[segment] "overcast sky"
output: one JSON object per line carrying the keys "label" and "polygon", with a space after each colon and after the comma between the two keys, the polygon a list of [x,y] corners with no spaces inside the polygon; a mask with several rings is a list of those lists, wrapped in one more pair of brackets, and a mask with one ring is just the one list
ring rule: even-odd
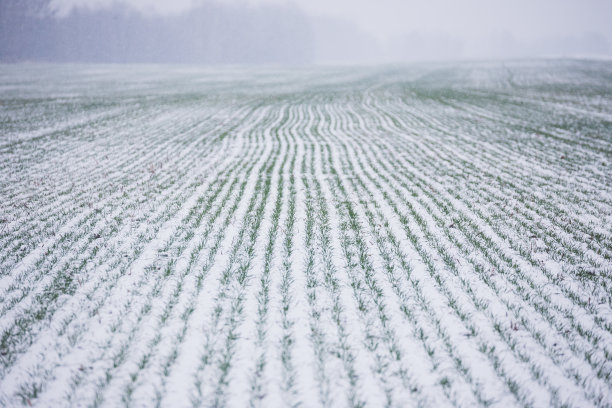
{"label": "overcast sky", "polygon": [[[69,25],[68,17],[75,8],[86,8],[91,10],[122,9],[118,5],[134,8],[146,15],[156,16],[156,21],[178,25],[178,31],[203,33],[202,27],[210,27],[208,37],[213,47],[220,37],[234,42],[233,48],[227,48],[227,43],[219,42],[217,49],[225,47],[230,54],[244,42],[241,52],[260,52],[248,41],[259,35],[262,49],[278,39],[286,50],[298,49],[301,43],[303,57],[299,60],[323,63],[358,63],[435,60],[543,57],[612,57],[612,0],[48,0],[59,19],[55,32],[61,31],[62,21]],[[181,19],[191,8],[201,18],[187,27]],[[80,27],[78,32],[85,40],[91,36],[86,31],[88,24],[76,24],[73,18],[72,25]],[[113,21],[105,21],[109,33],[121,32],[113,27]],[[63,41],[72,41],[71,34],[57,35]],[[15,54],[24,45],[12,40]],[[16,28],[17,36],[36,35],[37,30],[22,35]],[[226,19],[211,16],[215,9]],[[11,16],[4,16],[5,24],[12,24]],[[40,42],[29,41],[44,50]],[[181,41],[171,47],[181,47]],[[203,55],[210,51],[202,48]],[[204,6],[215,2],[217,6]],[[241,58],[227,58],[231,61]]]}
{"label": "overcast sky", "polygon": [[[608,40],[612,40],[612,0],[346,0],[221,0],[220,3],[259,5],[272,3],[281,4],[292,4],[312,15],[321,15],[345,19],[381,39],[412,31],[425,32],[437,32],[466,37],[470,37],[497,32],[508,32],[520,39],[525,38],[578,35],[587,31],[598,32],[605,36]],[[65,11],[76,5],[98,6],[112,3],[116,1],[130,4],[142,10],[152,10],[163,13],[183,11],[203,0],[52,0],[55,7]]]}

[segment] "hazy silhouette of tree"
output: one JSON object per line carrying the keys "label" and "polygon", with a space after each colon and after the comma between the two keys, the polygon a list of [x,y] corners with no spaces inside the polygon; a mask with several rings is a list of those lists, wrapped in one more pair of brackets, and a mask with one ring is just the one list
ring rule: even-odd
{"label": "hazy silhouette of tree", "polygon": [[243,8],[207,2],[186,13],[167,16],[145,15],[124,5],[116,4],[112,7],[93,10],[85,8],[75,8],[66,16],[55,16],[49,8],[47,0],[0,0],[0,59],[6,61],[34,60],[38,61],[101,62],[218,63],[282,63],[297,64],[311,62],[313,57],[312,35],[309,20],[296,9],[290,7],[274,6]]}

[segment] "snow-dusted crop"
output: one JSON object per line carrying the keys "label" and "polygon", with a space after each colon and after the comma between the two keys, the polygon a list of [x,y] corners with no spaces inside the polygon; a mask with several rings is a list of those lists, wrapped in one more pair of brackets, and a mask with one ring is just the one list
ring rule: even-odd
{"label": "snow-dusted crop", "polygon": [[153,67],[12,65],[0,68],[0,406],[167,407],[397,406],[612,407],[612,64],[608,62],[538,61],[508,64],[423,65],[403,68],[221,69]]}

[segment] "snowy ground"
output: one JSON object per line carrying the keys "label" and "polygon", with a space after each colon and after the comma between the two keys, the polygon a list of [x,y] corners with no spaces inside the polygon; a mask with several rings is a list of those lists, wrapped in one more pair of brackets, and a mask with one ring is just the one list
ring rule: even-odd
{"label": "snowy ground", "polygon": [[612,407],[612,62],[537,61],[450,66],[428,65],[389,69],[214,69],[156,67],[0,65],[0,406],[185,407],[385,406]]}

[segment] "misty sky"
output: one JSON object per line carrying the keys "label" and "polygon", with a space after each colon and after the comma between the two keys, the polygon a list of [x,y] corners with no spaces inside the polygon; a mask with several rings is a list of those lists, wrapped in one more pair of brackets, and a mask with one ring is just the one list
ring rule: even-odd
{"label": "misty sky", "polygon": [[[4,57],[0,48],[0,59],[16,60],[23,59],[119,61],[150,61],[164,62],[164,51],[155,45],[154,37],[158,34],[167,42],[165,50],[179,48],[189,41],[189,35],[202,36],[202,40],[168,62],[336,63],[381,63],[413,61],[541,57],[585,57],[612,58],[612,0],[36,0],[49,2],[57,23],[46,35],[68,43],[63,46],[45,40],[37,26],[26,32],[17,26],[11,28],[12,16],[0,16],[5,26]],[[125,20],[115,27],[112,15],[103,11],[126,9],[138,10],[144,21],[134,21],[143,32],[131,31],[132,21]],[[84,44],[76,44],[75,35],[97,47],[109,36],[122,31],[124,36],[115,38],[115,48],[99,55],[89,55]],[[147,55],[138,55],[121,44],[122,38],[138,51],[138,41],[149,41]],[[190,59],[189,52],[198,49],[201,57]],[[94,32],[87,32],[88,26],[102,25]],[[19,52],[28,48],[40,50],[29,53]],[[166,25],[156,33],[157,24]],[[54,53],[47,51],[50,47],[59,49]],[[295,54],[285,59],[286,52]]]}
{"label": "misty sky", "polygon": [[[268,4],[294,5],[309,14],[328,16],[347,20],[381,40],[408,32],[441,33],[467,38],[506,31],[520,40],[537,38],[574,36],[587,32],[600,32],[608,41],[612,41],[612,1],[608,0],[408,0],[225,0],[220,3],[243,4],[247,7]],[[123,2],[142,10],[164,13],[182,12],[202,0],[52,0],[53,5],[59,10],[65,12],[75,5],[94,7],[104,6],[114,2]]]}

